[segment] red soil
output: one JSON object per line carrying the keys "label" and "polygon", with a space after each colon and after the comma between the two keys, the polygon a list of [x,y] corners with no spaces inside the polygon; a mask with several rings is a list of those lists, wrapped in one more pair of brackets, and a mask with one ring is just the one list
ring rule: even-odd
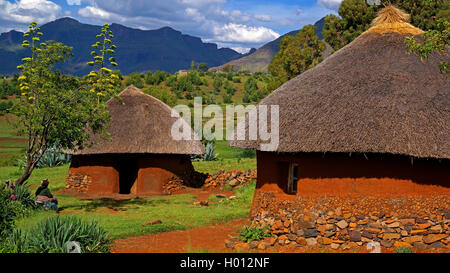
{"label": "red soil", "polygon": [[249,225],[248,219],[238,220],[204,227],[181,231],[173,231],[161,233],[115,240],[113,243],[111,250],[114,253],[174,253],[201,252],[205,251],[210,252],[233,252],[225,247],[225,240],[232,236],[237,235],[237,231],[244,225]]}

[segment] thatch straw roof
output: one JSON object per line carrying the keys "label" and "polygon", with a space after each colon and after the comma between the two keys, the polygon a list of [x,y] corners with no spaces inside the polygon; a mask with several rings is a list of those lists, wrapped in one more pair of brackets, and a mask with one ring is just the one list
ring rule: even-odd
{"label": "thatch straw roof", "polygon": [[[116,98],[110,99],[107,103],[111,118],[112,118],[108,132],[110,133],[111,141],[107,141],[93,135],[91,139],[99,143],[81,150],[69,152],[75,155],[104,154],[142,154],[146,153],[159,154],[204,154],[204,149],[202,144],[199,140],[186,141],[188,140],[176,141],[172,139],[171,132],[172,124],[179,119],[171,116],[172,110],[169,106],[157,99],[149,95],[145,94],[139,89],[133,86],[129,86],[119,94],[122,102]],[[191,135],[194,136],[194,132],[191,129]]]}
{"label": "thatch straw roof", "polygon": [[[305,72],[281,86],[259,104],[264,105],[280,105],[280,143],[276,152],[336,152],[385,153],[405,155],[422,158],[450,158],[450,76],[439,71],[439,62],[450,60],[450,50],[440,54],[433,54],[423,62],[416,55],[407,53],[405,37],[422,33],[406,22],[408,16],[392,7],[388,7],[381,11],[372,28],[364,33],[352,42],[326,59],[316,67]],[[260,141],[236,141],[230,141],[230,145],[243,148],[260,149]]]}

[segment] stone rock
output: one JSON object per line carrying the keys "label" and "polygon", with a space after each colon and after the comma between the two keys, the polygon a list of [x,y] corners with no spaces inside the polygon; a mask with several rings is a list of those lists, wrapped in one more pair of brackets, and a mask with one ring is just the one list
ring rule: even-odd
{"label": "stone rock", "polygon": [[270,244],[268,245],[273,246],[276,242],[278,238],[276,237],[266,237],[264,240],[264,242]]}
{"label": "stone rock", "polygon": [[384,234],[383,235],[383,240],[387,241],[396,240],[397,240],[401,238],[400,234],[394,233],[386,233]]}
{"label": "stone rock", "polygon": [[318,238],[317,242],[320,244],[325,245],[329,245],[333,243],[333,240],[330,239],[325,237],[322,237]]}
{"label": "stone rock", "polygon": [[230,239],[226,239],[225,242],[225,246],[228,248],[233,248],[235,242],[233,241],[235,240]]}
{"label": "stone rock", "polygon": [[317,239],[315,238],[307,238],[306,241],[307,245],[310,246],[315,246],[317,243]]}
{"label": "stone rock", "polygon": [[240,181],[236,179],[232,179],[229,183],[230,186],[235,187],[239,185],[240,183]]}
{"label": "stone rock", "polygon": [[269,244],[265,242],[260,242],[262,243],[259,243],[257,248],[261,250],[265,250],[266,249],[270,246]]}
{"label": "stone rock", "polygon": [[413,244],[414,248],[423,249],[424,249],[428,246],[422,242],[414,242]]}
{"label": "stone rock", "polygon": [[239,252],[247,251],[249,248],[250,247],[248,243],[242,242],[238,243],[237,242],[234,246],[234,249]]}
{"label": "stone rock", "polygon": [[436,242],[432,243],[432,244],[427,247],[433,249],[443,248],[445,245],[443,243],[439,242]]}
{"label": "stone rock", "polygon": [[427,230],[419,229],[417,230],[411,230],[410,234],[413,235],[423,235],[427,233]]}
{"label": "stone rock", "polygon": [[257,248],[260,243],[259,241],[253,241],[249,243],[249,246],[252,250],[253,249]]}
{"label": "stone rock", "polygon": [[340,246],[340,245],[335,243],[331,243],[330,247],[334,250],[338,249]]}
{"label": "stone rock", "polygon": [[399,220],[401,224],[401,225],[405,226],[406,225],[414,225],[415,223],[415,219],[402,219],[400,220]]}
{"label": "stone rock", "polygon": [[366,230],[362,232],[361,235],[361,236],[369,239],[373,239],[374,235],[374,234]]}
{"label": "stone rock", "polygon": [[287,236],[290,241],[296,241],[297,236],[294,234],[288,234]]}
{"label": "stone rock", "polygon": [[239,198],[238,197],[234,195],[231,196],[227,199],[232,200]]}
{"label": "stone rock", "polygon": [[162,224],[162,221],[160,220],[156,220],[154,221],[143,223],[142,222],[141,226],[151,225]]}
{"label": "stone rock", "polygon": [[405,242],[412,244],[416,242],[422,242],[423,238],[423,236],[417,235],[416,236],[412,236],[403,238],[402,240]]}
{"label": "stone rock", "polygon": [[404,237],[408,236],[408,234],[409,236],[408,231],[404,230],[401,231],[401,236]]}
{"label": "stone rock", "polygon": [[312,228],[304,230],[304,237],[308,238],[315,237],[319,236],[320,234],[316,229]]}
{"label": "stone rock", "polygon": [[343,220],[340,221],[336,223],[337,224],[335,225],[341,229],[344,229],[348,227],[348,225],[347,221]]}
{"label": "stone rock", "polygon": [[325,237],[329,238],[335,235],[336,233],[333,231],[326,231],[324,235]]}
{"label": "stone rock", "polygon": [[384,218],[386,214],[384,212],[380,212],[378,216],[378,218]]}
{"label": "stone rock", "polygon": [[416,225],[418,226],[418,229],[426,229],[430,227],[431,225],[432,224],[428,222],[426,223]]}
{"label": "stone rock", "polygon": [[449,236],[445,234],[430,234],[428,235],[423,237],[423,242],[430,244],[441,240]]}
{"label": "stone rock", "polygon": [[387,225],[388,228],[396,228],[400,227],[400,223],[398,222],[394,222],[392,223]]}
{"label": "stone rock", "polygon": [[297,237],[296,242],[298,244],[301,246],[306,246],[307,244],[307,240],[303,237]]}
{"label": "stone rock", "polygon": [[299,221],[298,224],[299,228],[304,229],[311,229],[315,227],[316,226],[312,223],[307,221]]}
{"label": "stone rock", "polygon": [[361,241],[361,233],[357,231],[349,231],[350,241],[354,242],[358,242]]}
{"label": "stone rock", "polygon": [[369,219],[368,218],[364,218],[366,219],[360,220],[356,223],[359,225],[365,225],[369,223]]}
{"label": "stone rock", "polygon": [[430,228],[428,229],[433,233],[441,233],[443,230],[441,225],[437,225],[433,226]]}
{"label": "stone rock", "polygon": [[379,243],[384,247],[386,248],[390,248],[392,247],[394,243],[391,241],[387,241],[383,240]]}
{"label": "stone rock", "polygon": [[298,231],[297,229],[296,235],[299,236],[304,236],[305,232],[304,234],[304,230],[300,229]]}

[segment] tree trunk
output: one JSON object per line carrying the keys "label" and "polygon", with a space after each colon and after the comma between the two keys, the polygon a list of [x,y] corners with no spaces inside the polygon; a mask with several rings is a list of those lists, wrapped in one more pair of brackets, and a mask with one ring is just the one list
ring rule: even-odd
{"label": "tree trunk", "polygon": [[31,162],[27,162],[27,165],[22,176],[17,180],[16,179],[15,185],[20,185],[24,183],[31,175],[32,172],[34,168],[33,164]]}

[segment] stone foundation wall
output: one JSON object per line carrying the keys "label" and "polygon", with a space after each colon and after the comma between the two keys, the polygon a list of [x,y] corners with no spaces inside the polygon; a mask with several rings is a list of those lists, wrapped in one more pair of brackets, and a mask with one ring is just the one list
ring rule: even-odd
{"label": "stone foundation wall", "polygon": [[365,247],[370,241],[378,242],[383,248],[393,250],[400,247],[407,247],[418,250],[432,250],[439,249],[450,252],[450,195],[420,197],[422,196],[389,197],[369,196],[342,196],[332,197],[328,196],[308,197],[297,196],[294,200],[284,200],[276,197],[274,193],[257,191],[254,198],[251,216],[253,224],[260,226],[268,226],[273,235],[261,242],[253,243],[253,247],[264,249],[274,245],[299,247],[314,246],[339,250],[349,250],[356,247]]}
{"label": "stone foundation wall", "polygon": [[73,174],[70,171],[66,179],[66,184],[65,189],[70,191],[74,191],[80,193],[86,193],[89,189],[90,184],[91,186],[92,181],[91,177],[86,174],[77,173]]}

